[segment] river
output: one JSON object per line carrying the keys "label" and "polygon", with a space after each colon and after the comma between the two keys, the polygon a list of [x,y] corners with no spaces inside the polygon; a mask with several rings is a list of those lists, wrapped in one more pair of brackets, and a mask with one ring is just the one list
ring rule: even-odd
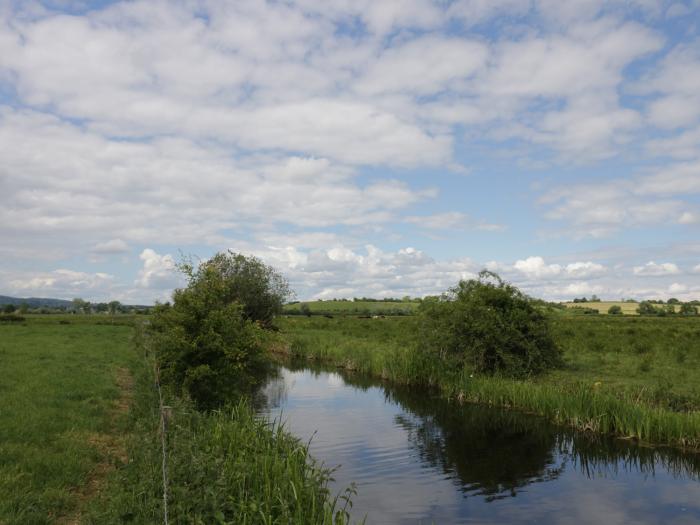
{"label": "river", "polygon": [[551,425],[540,418],[508,411],[447,401],[422,389],[400,388],[351,374],[283,366],[262,392],[264,415],[282,419],[290,432],[310,444],[311,454],[328,467],[337,467],[331,488],[336,493],[354,482],[356,487],[351,514],[354,521],[367,517],[367,524],[470,523],[527,524],[700,524],[700,455],[641,447],[626,441],[583,434]]}

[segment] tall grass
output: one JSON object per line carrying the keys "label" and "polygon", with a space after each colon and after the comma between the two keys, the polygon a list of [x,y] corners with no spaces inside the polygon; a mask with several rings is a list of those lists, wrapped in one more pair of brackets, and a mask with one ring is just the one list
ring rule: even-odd
{"label": "tall grass", "polygon": [[[412,319],[286,319],[282,325],[288,353],[299,358],[319,361],[403,384],[435,386],[446,396],[470,402],[515,409],[544,416],[554,422],[581,430],[614,435],[653,444],[700,450],[700,398],[696,386],[700,349],[697,341],[688,335],[700,333],[700,321],[684,319],[618,319],[611,316],[604,321],[573,318],[558,318],[556,329],[559,342],[564,348],[567,365],[564,369],[530,380],[517,380],[483,376],[417,351],[415,343],[415,325]],[[643,360],[636,347],[653,348],[642,353],[651,356],[650,365],[652,372],[636,369]],[[667,387],[669,377],[675,377],[675,383]],[[679,358],[678,342],[684,350]]]}
{"label": "tall grass", "polygon": [[[352,489],[335,497],[327,488],[333,472],[319,464],[310,456],[307,445],[292,436],[279,424],[259,418],[246,400],[241,399],[221,410],[205,412],[196,411],[187,401],[166,393],[166,404],[172,407],[172,416],[167,434],[170,522],[175,523],[276,524],[302,523],[317,524],[346,523]],[[150,366],[143,366],[138,375],[130,428],[129,449],[130,462],[115,473],[108,488],[92,506],[88,523],[151,523],[163,521],[163,486],[161,472],[160,416],[157,394],[153,387],[154,379]]]}

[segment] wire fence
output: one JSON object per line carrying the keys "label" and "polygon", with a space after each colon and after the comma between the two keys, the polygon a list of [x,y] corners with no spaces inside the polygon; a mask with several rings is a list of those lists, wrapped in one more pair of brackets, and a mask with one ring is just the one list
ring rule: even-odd
{"label": "wire fence", "polygon": [[160,430],[162,454],[162,468],[163,492],[164,524],[169,525],[168,498],[168,480],[167,457],[167,437],[168,423],[171,416],[172,408],[163,404],[163,399],[160,381],[160,371],[157,363],[154,359],[154,370],[155,384],[157,388],[159,400],[160,424]]}

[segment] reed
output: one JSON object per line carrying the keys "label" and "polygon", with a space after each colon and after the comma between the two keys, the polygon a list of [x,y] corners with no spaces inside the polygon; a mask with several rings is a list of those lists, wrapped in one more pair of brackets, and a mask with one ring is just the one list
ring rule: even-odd
{"label": "reed", "polygon": [[[630,321],[609,316],[605,321],[571,318],[556,320],[557,337],[565,352],[566,368],[536,378],[521,380],[476,375],[467,369],[441,361],[418,351],[415,342],[416,328],[411,319],[286,319],[282,325],[283,332],[289,343],[286,350],[292,356],[342,367],[398,383],[436,387],[446,396],[464,401],[514,409],[544,416],[555,423],[590,432],[609,434],[650,444],[700,450],[700,399],[696,383],[698,374],[692,372],[700,360],[700,350],[691,335],[697,334],[700,324],[694,319],[634,319]],[[648,358],[652,372],[639,370],[637,364]],[[640,355],[639,346],[648,349]],[[606,357],[601,365],[600,353]],[[679,355],[678,344],[684,349]],[[677,379],[672,385],[669,377]]]}
{"label": "reed", "polygon": [[[347,524],[353,487],[337,495],[331,494],[328,487],[333,471],[314,461],[308,450],[308,446],[289,434],[278,422],[260,418],[244,398],[218,410],[204,412],[197,410],[187,401],[164,390],[165,401],[172,409],[167,435],[168,500],[170,523],[275,524],[301,523],[316,524]],[[106,489],[91,505],[87,523],[154,523],[163,521],[163,485],[161,473],[161,448],[159,403],[151,366],[143,365],[137,373],[136,392],[131,418],[128,450],[130,461],[115,473]]]}

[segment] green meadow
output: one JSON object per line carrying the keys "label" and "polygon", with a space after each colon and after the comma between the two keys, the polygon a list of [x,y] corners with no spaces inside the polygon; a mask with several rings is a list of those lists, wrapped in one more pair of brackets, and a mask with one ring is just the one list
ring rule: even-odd
{"label": "green meadow", "polygon": [[293,356],[346,368],[400,383],[440,388],[444,395],[466,401],[506,407],[543,415],[558,423],[586,430],[613,434],[650,443],[672,445],[684,448],[700,449],[700,318],[559,315],[552,316],[552,327],[556,341],[564,353],[564,366],[533,378],[521,380],[480,376],[465,368],[446,365],[418,348],[418,322],[416,317],[375,319],[341,318],[289,318],[281,320],[282,336],[287,341],[286,352]]}
{"label": "green meadow", "polygon": [[[151,523],[163,521],[160,415],[148,334],[129,316],[28,316],[24,322],[0,323],[0,396],[0,521],[1,525],[57,523]],[[267,345],[272,351],[405,384],[437,389],[446,397],[542,415],[554,422],[591,432],[610,434],[650,444],[700,450],[700,317],[581,316],[558,311],[549,318],[555,339],[564,352],[564,366],[531,378],[517,379],[475,374],[467,368],[450,366],[419,349],[420,317],[290,316],[277,319],[279,329]],[[314,461],[305,446],[282,429],[256,417],[250,403],[240,398],[215,411],[196,411],[189,402],[165,388],[165,403],[174,408],[167,435],[170,513],[172,522],[234,523],[346,523],[344,508],[353,491],[333,495],[327,489],[332,473]]]}
{"label": "green meadow", "polygon": [[125,410],[124,400],[129,394],[130,376],[135,360],[130,341],[132,328],[121,324],[96,324],[96,318],[74,316],[37,316],[20,323],[0,323],[0,459],[0,524],[37,524],[70,521],[80,514],[85,499],[91,497],[108,471],[121,460],[119,436]]}
{"label": "green meadow", "polygon": [[409,315],[415,313],[421,302],[414,300],[396,300],[388,301],[378,300],[374,301],[358,300],[354,301],[350,300],[320,300],[292,303],[284,306],[284,313],[288,315],[304,315],[305,311],[313,315]]}

